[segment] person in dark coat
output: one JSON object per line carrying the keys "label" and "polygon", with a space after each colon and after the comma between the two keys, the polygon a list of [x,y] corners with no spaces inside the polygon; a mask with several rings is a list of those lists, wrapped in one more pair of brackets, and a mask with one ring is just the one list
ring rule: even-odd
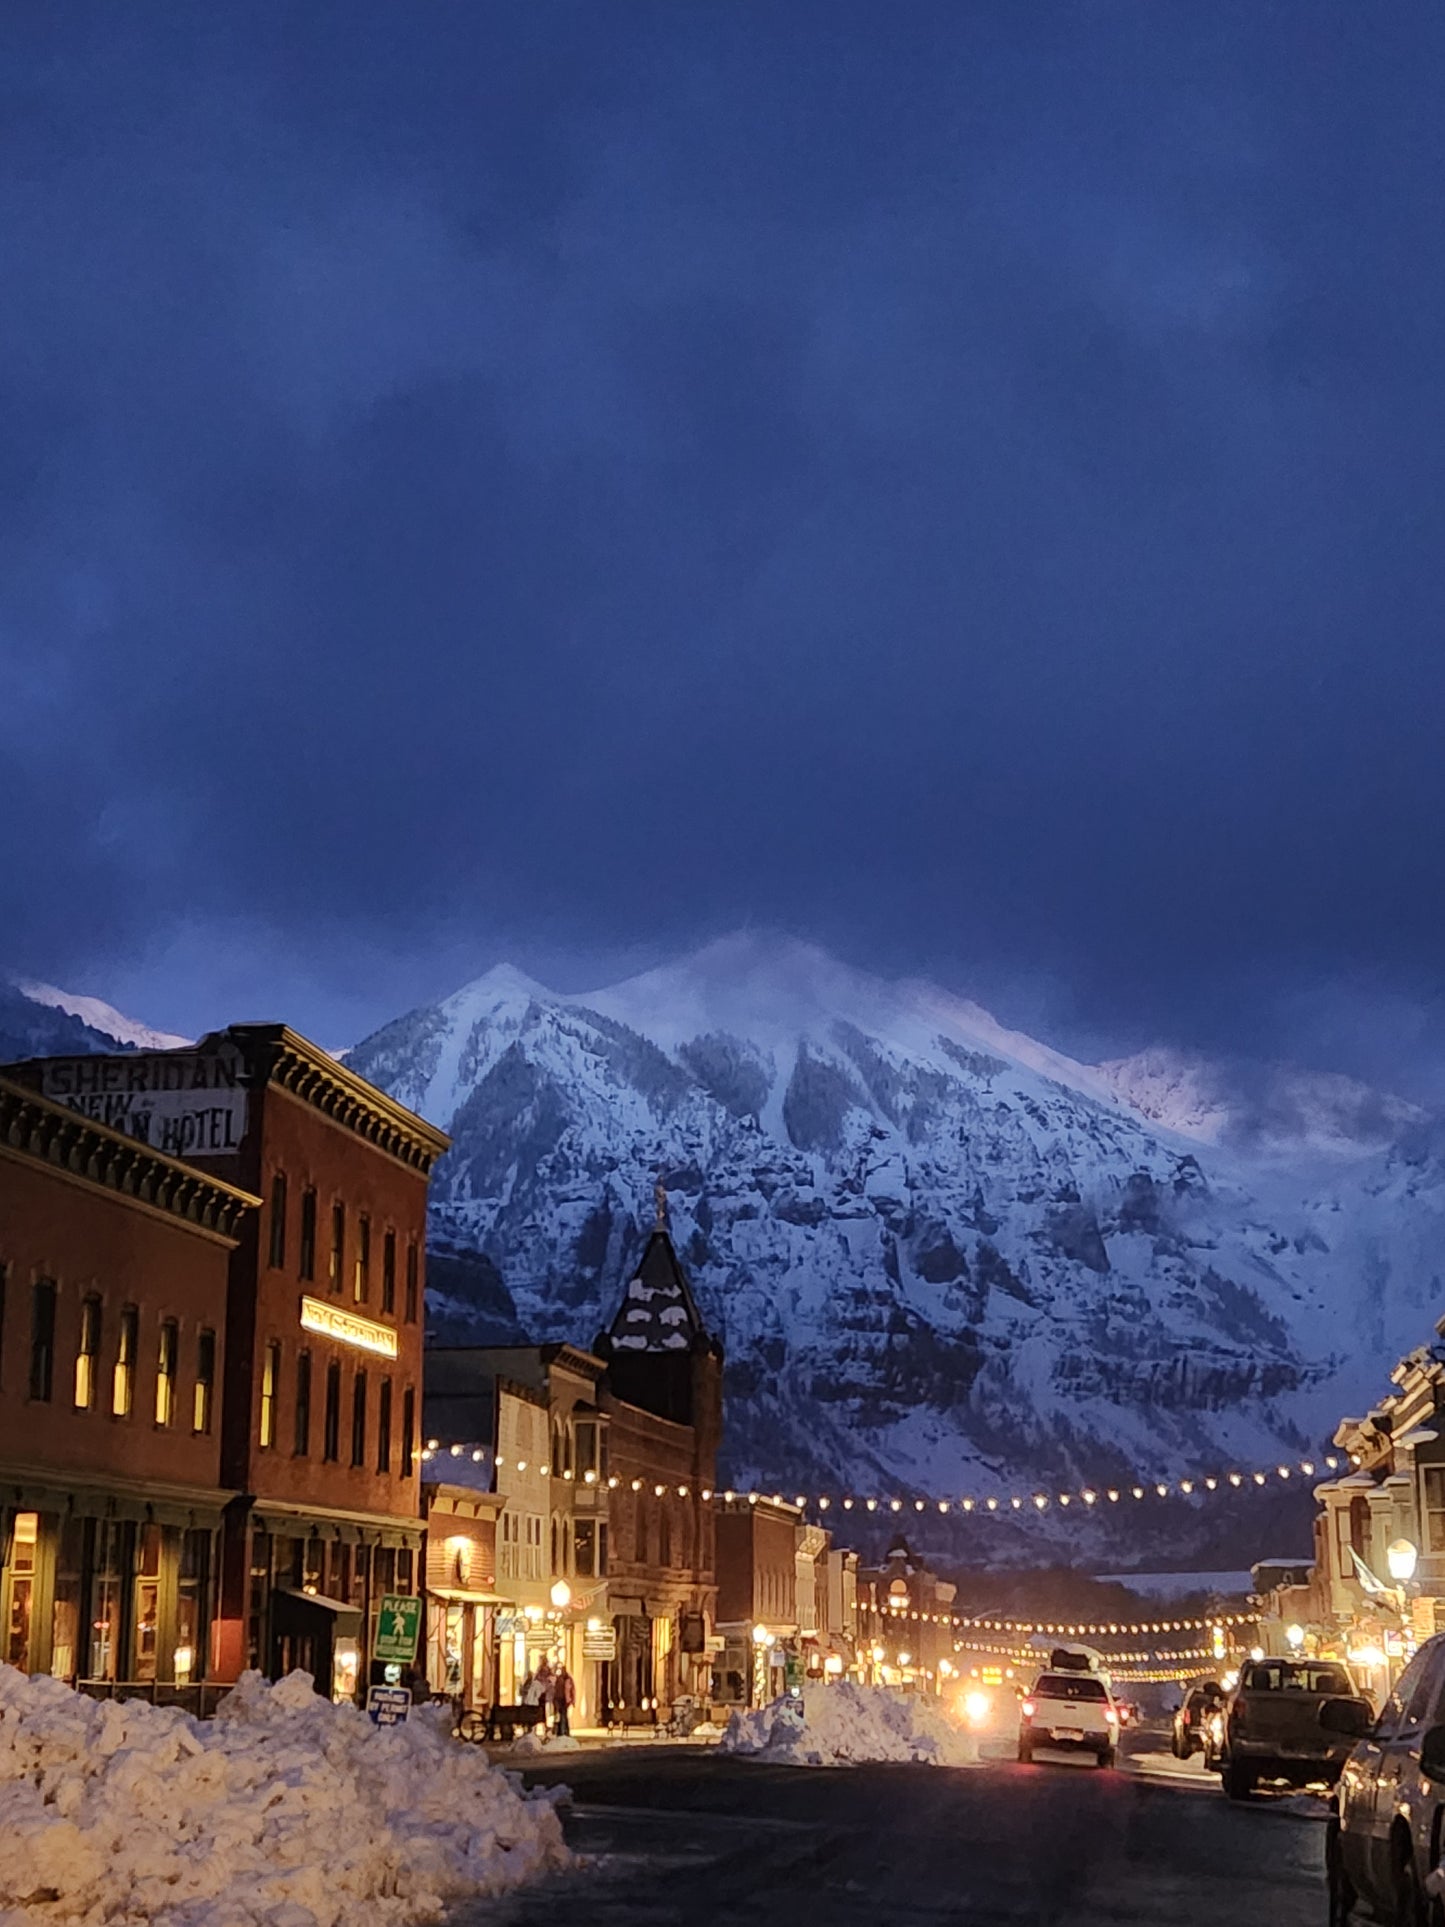
{"label": "person in dark coat", "polygon": [[575,1683],[564,1662],[559,1664],[552,1681],[552,1704],[554,1712],[554,1732],[558,1735],[570,1735],[570,1711],[576,1700]]}

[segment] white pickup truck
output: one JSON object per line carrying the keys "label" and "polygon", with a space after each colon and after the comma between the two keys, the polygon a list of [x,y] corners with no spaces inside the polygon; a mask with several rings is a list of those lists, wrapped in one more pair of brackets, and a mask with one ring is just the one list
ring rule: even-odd
{"label": "white pickup truck", "polygon": [[1031,1761],[1036,1749],[1091,1751],[1101,1767],[1114,1764],[1120,1719],[1105,1681],[1095,1673],[1051,1670],[1042,1673],[1020,1707],[1019,1760]]}

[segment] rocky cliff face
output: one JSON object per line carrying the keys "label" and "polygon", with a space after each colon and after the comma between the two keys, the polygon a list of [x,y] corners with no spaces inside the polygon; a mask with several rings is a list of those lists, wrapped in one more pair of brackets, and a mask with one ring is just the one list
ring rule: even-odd
{"label": "rocky cliff face", "polygon": [[1017,1480],[1261,1463],[1316,1447],[1344,1409],[1376,1397],[1397,1352],[1428,1337],[1441,1302],[1437,1265],[1445,1181],[1427,1120],[1368,1105],[1369,1132],[1350,1135],[1361,1103],[1334,1080],[1291,1084],[1300,1130],[1276,1118],[1267,1142],[1196,1066],[1081,1066],[927,986],[880,984],[802,946],[733,939],[672,967],[587,996],[557,996],[504,967],[375,1033],[350,1054],[351,1065],[454,1134],[435,1183],[434,1313],[449,1332],[590,1340],[609,1316],[651,1222],[653,1180],[666,1182],[675,1240],[728,1357],[728,1449],[733,1477],[832,1490],[984,1491]]}

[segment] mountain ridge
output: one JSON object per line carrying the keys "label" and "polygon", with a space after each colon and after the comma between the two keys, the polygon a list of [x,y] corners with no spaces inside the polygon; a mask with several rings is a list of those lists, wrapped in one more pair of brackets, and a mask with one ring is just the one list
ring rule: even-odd
{"label": "mountain ridge", "polygon": [[[1436,1263],[1445,1186],[1431,1119],[1343,1080],[1293,1074],[1294,1112],[1270,1099],[1270,1079],[1242,1098],[1189,1060],[1156,1056],[1085,1066],[931,985],[866,976],[807,945],[746,935],[595,991],[559,994],[505,965],[362,1039],[349,1063],[454,1134],[455,1148],[435,1174],[433,1222],[438,1250],[483,1263],[503,1283],[514,1324],[537,1338],[587,1339],[640,1247],[655,1177],[668,1183],[676,1239],[706,1311],[727,1340],[731,1475],[839,1480],[847,1463],[927,1492],[1002,1475],[1259,1462],[1317,1447],[1347,1404],[1381,1381],[1399,1348],[1426,1338],[1440,1292]],[[448,1328],[466,1329],[467,1297],[447,1291]]]}

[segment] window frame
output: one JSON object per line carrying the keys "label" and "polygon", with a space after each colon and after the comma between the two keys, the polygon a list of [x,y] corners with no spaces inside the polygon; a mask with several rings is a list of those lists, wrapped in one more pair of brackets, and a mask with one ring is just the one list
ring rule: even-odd
{"label": "window frame", "polygon": [[175,1425],[179,1366],[179,1321],[173,1317],[160,1320],[157,1330],[156,1358],[157,1362],[154,1422],[158,1429],[170,1429]]}
{"label": "window frame", "polygon": [[55,1279],[42,1277],[33,1280],[31,1300],[30,1360],[28,1382],[28,1397],[33,1403],[51,1403],[53,1399],[58,1299],[58,1288]]}
{"label": "window frame", "polygon": [[286,1261],[288,1201],[287,1175],[284,1171],[278,1170],[273,1173],[271,1190],[268,1261],[270,1270],[285,1270]]}
{"label": "window frame", "polygon": [[192,1436],[208,1436],[212,1432],[217,1353],[217,1334],[213,1327],[202,1327],[197,1334],[197,1364],[192,1409]]}
{"label": "window frame", "polygon": [[95,1408],[100,1356],[103,1346],[103,1301],[99,1293],[91,1292],[82,1297],[73,1386],[73,1408],[77,1411],[91,1411]]}

